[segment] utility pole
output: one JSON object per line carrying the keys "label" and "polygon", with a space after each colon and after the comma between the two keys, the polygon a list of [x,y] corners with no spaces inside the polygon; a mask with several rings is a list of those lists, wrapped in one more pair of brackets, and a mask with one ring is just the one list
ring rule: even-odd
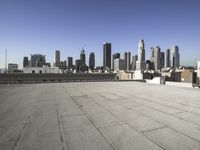
{"label": "utility pole", "polygon": [[5,54],[5,71],[3,72],[7,73],[7,49],[6,47]]}

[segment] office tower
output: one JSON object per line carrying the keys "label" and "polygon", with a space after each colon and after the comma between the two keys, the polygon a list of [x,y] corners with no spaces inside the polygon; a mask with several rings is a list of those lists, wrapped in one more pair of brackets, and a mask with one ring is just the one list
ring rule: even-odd
{"label": "office tower", "polygon": [[157,70],[161,70],[160,54],[160,47],[158,46],[154,48],[152,46],[151,49],[151,63],[152,61],[154,65],[154,69]]}
{"label": "office tower", "polygon": [[144,40],[143,39],[139,41],[138,48],[138,59],[136,63],[136,69],[139,70],[145,70],[146,66],[145,68],[145,47]]}
{"label": "office tower", "polygon": [[67,65],[68,69],[72,69],[73,65],[73,57],[68,57],[67,60]]}
{"label": "office tower", "polygon": [[116,58],[118,59],[114,59],[114,71],[125,70],[126,70],[126,61],[124,59]]}
{"label": "office tower", "polygon": [[126,69],[128,70],[132,69],[130,68],[131,58],[131,52],[127,52],[126,65]]}
{"label": "office tower", "polygon": [[45,55],[37,54],[31,54],[30,67],[44,67],[42,66],[46,64],[46,62]]}
{"label": "office tower", "polygon": [[82,60],[79,59],[75,60],[75,64],[76,70],[78,73],[80,71],[81,61]]}
{"label": "office tower", "polygon": [[132,56],[132,70],[136,70],[136,61],[138,60],[138,56],[137,55],[133,55],[135,56]]}
{"label": "office tower", "polygon": [[167,68],[171,66],[170,63],[170,49],[167,49],[166,52],[166,68]]}
{"label": "office tower", "polygon": [[114,71],[114,60],[120,58],[120,53],[114,53],[112,56],[112,68]]}
{"label": "office tower", "polygon": [[177,46],[173,46],[172,48],[171,46],[170,53],[170,64],[172,68],[178,68],[180,65],[180,60],[179,47]]}
{"label": "office tower", "polygon": [[104,43],[103,46],[103,65],[104,69],[108,69],[106,68],[111,69],[111,43]]}
{"label": "office tower", "polygon": [[29,66],[29,62],[28,57],[24,57],[23,60],[23,67],[28,67]]}
{"label": "office tower", "polygon": [[84,49],[82,49],[80,55],[80,59],[82,67],[83,66],[86,64],[85,57],[85,53]]}
{"label": "office tower", "polygon": [[54,55],[54,60],[53,65],[54,67],[58,67],[60,62],[60,51],[59,50],[55,50]]}
{"label": "office tower", "polygon": [[164,52],[160,52],[160,59],[161,69],[165,67],[165,53]]}
{"label": "office tower", "polygon": [[95,65],[95,54],[92,52],[91,51],[89,58],[89,67],[90,69],[94,69]]}
{"label": "office tower", "polygon": [[[124,56],[125,64],[125,68],[128,68],[127,67],[127,52],[124,52]],[[125,69],[125,70],[126,70],[127,69]]]}

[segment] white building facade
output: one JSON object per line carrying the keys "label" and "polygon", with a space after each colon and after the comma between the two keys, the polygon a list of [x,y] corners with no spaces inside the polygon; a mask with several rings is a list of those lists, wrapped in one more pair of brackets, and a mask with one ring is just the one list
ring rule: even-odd
{"label": "white building facade", "polygon": [[136,70],[145,70],[145,49],[144,40],[143,39],[139,41],[138,48],[138,60],[136,62]]}
{"label": "white building facade", "polygon": [[198,61],[197,64],[197,77],[200,77],[200,61]]}
{"label": "white building facade", "polygon": [[49,73],[61,73],[61,70],[57,67],[24,67],[23,69],[23,73],[30,73],[34,74],[37,73],[35,74]]}

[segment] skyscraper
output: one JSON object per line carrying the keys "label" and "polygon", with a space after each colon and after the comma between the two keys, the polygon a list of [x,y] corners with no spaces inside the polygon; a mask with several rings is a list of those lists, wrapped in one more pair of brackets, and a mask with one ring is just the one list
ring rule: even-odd
{"label": "skyscraper", "polygon": [[60,59],[60,51],[59,50],[55,50],[54,55],[54,59],[53,66],[55,67],[59,67]]}
{"label": "skyscraper", "polygon": [[68,69],[72,69],[73,65],[73,57],[68,57],[67,62],[67,67]]}
{"label": "skyscraper", "polygon": [[37,54],[31,54],[30,67],[44,67],[42,66],[46,64],[46,62],[45,55]]}
{"label": "skyscraper", "polygon": [[130,70],[131,68],[130,69],[131,57],[131,52],[127,52],[126,66],[127,68],[125,69]]}
{"label": "skyscraper", "polygon": [[160,52],[160,57],[161,69],[165,67],[165,53],[164,52]]}
{"label": "skyscraper", "polygon": [[79,72],[80,71],[81,61],[80,59],[76,59],[75,62],[76,72]]}
{"label": "skyscraper", "polygon": [[153,68],[156,70],[161,70],[160,54],[160,47],[158,46],[154,48],[152,46],[151,51],[151,56],[152,54],[151,58],[151,62],[153,62],[154,66]]}
{"label": "skyscraper", "polygon": [[114,69],[115,71],[124,70],[126,69],[126,63],[124,59],[122,59],[118,58],[114,60]]}
{"label": "skyscraper", "polygon": [[138,48],[138,59],[136,63],[136,69],[139,70],[145,70],[145,47],[144,40],[143,39],[139,41]]}
{"label": "skyscraper", "polygon": [[104,43],[103,46],[103,67],[106,69],[107,68],[111,69],[111,43]]}
{"label": "skyscraper", "polygon": [[125,64],[125,71],[127,68],[127,52],[124,52],[124,56]]}
{"label": "skyscraper", "polygon": [[91,52],[89,56],[89,67],[90,69],[94,69],[95,65],[95,56],[94,52]]}
{"label": "skyscraper", "polygon": [[170,53],[170,64],[172,68],[178,68],[180,65],[180,60],[179,47],[177,46],[173,46],[172,48],[171,46]]}
{"label": "skyscraper", "polygon": [[167,49],[166,52],[166,66],[165,67],[167,68],[171,66],[170,63],[170,49]]}
{"label": "skyscraper", "polygon": [[29,66],[28,57],[24,57],[23,60],[23,67],[28,67]]}
{"label": "skyscraper", "polygon": [[120,53],[114,53],[112,56],[112,68],[114,71],[114,60],[120,58]]}
{"label": "skyscraper", "polygon": [[136,61],[138,60],[138,56],[137,55],[133,55],[135,56],[132,56],[132,70],[136,70]]}
{"label": "skyscraper", "polygon": [[82,66],[86,64],[85,57],[85,51],[86,50],[82,49],[80,54],[80,58],[81,64]]}

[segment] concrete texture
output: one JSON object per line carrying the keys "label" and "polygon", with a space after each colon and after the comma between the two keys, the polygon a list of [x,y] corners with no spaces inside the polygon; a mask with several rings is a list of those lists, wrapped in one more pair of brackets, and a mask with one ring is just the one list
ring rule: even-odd
{"label": "concrete texture", "polygon": [[80,83],[59,83],[37,84],[0,85],[0,149],[3,150],[130,150],[134,149],[139,150],[200,150],[200,93],[199,89],[188,88],[171,86],[157,85],[133,82],[82,82]]}

